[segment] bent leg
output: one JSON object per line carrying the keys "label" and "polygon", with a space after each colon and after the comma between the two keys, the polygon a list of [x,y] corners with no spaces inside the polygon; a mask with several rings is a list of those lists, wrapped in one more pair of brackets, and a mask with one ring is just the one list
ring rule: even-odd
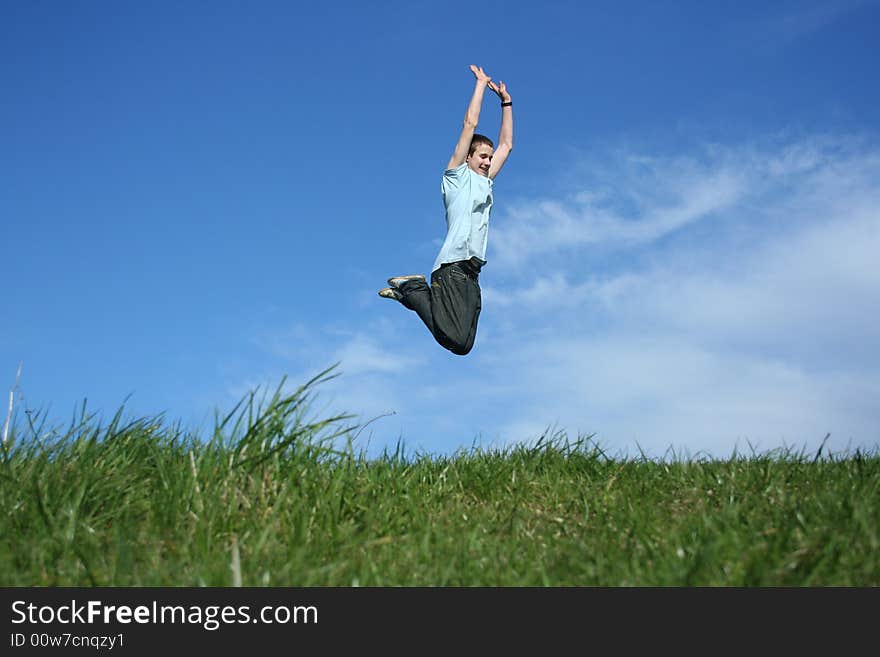
{"label": "bent leg", "polygon": [[431,295],[434,329],[433,333],[437,342],[450,351],[458,355],[465,355],[470,352],[474,344],[479,316],[481,311],[481,292],[476,280],[466,274],[464,270],[455,263],[435,271],[432,275]]}
{"label": "bent leg", "polygon": [[402,296],[400,300],[403,305],[417,313],[436,341],[446,349],[458,355],[465,355],[470,352],[474,344],[478,321],[481,310],[481,292],[475,274],[468,275],[464,267],[455,262],[432,272],[430,289],[424,280],[414,280],[405,282],[397,288]]}
{"label": "bent leg", "polygon": [[432,309],[431,293],[428,286],[424,280],[415,280],[403,284],[398,289],[402,295],[401,303],[406,307],[416,312],[420,318],[425,324],[429,331],[434,335],[434,323]]}

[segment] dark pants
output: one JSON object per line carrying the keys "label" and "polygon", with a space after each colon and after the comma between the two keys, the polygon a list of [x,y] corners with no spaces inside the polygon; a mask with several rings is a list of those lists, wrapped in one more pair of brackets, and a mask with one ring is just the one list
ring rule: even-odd
{"label": "dark pants", "polygon": [[464,355],[470,352],[474,343],[481,306],[481,294],[478,278],[481,267],[479,261],[472,259],[443,265],[432,273],[430,289],[423,280],[410,281],[398,288],[403,295],[402,304],[416,312],[440,345],[457,355]]}

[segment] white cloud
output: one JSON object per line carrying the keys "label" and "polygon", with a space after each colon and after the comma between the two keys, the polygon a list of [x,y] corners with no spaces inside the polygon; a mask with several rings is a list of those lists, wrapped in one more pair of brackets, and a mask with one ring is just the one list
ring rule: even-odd
{"label": "white cloud", "polygon": [[353,335],[338,349],[333,353],[332,361],[344,363],[344,374],[351,376],[378,373],[394,373],[403,371],[418,365],[421,359],[416,357],[402,354],[395,350],[379,344],[373,339],[363,334],[358,333]]}
{"label": "white cloud", "polygon": [[598,335],[531,344],[511,366],[506,374],[528,382],[529,394],[521,396],[499,431],[514,441],[538,435],[551,424],[565,428],[569,435],[597,433],[596,440],[613,452],[637,453],[639,446],[652,456],[662,456],[668,449],[729,455],[735,447],[746,449],[749,442],[763,450],[784,445],[816,447],[827,432],[832,434],[835,448],[844,449],[852,439],[864,444],[877,441],[877,414],[873,401],[880,390],[876,376],[839,372],[818,376],[801,366],[747,351],[708,349],[675,336],[621,335],[610,337]]}
{"label": "white cloud", "polygon": [[[668,161],[652,158],[621,155],[615,161],[603,163],[630,183],[624,190],[615,182],[615,189],[596,192],[584,191],[574,192],[568,200],[542,199],[522,202],[505,210],[502,218],[493,220],[491,250],[493,265],[502,270],[515,269],[560,250],[571,250],[590,245],[625,247],[654,241],[697,221],[709,218],[736,202],[742,195],[748,182],[740,171],[724,162],[709,168],[699,166],[697,162],[683,159]],[[605,185],[611,184],[597,176],[594,184]]]}
{"label": "white cloud", "polygon": [[708,222],[750,226],[749,213],[769,219],[781,214],[785,222],[814,220],[817,213],[858,208],[859,203],[872,203],[877,199],[876,182],[879,155],[856,140],[821,136],[802,141],[764,146],[752,145],[725,149],[717,145],[707,145],[703,151],[687,157],[657,157],[619,153],[583,161],[584,182],[565,199],[544,198],[524,200],[500,206],[493,219],[489,254],[493,267],[508,274],[535,262],[552,262],[552,255],[578,251],[588,254],[606,250],[648,245],[695,224]]}

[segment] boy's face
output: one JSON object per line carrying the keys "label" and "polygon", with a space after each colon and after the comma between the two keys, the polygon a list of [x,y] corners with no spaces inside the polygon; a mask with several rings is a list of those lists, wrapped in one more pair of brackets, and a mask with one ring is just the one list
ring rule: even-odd
{"label": "boy's face", "polygon": [[486,144],[478,144],[472,154],[468,156],[466,161],[469,168],[479,175],[488,176],[489,169],[494,152],[493,148]]}

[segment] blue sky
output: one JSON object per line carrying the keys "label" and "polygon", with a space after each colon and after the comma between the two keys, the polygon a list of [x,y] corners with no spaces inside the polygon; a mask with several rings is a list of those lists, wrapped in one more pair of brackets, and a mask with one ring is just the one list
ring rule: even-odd
{"label": "blue sky", "polygon": [[[202,430],[251,390],[273,389],[285,375],[294,387],[337,361],[340,376],[319,388],[314,413],[349,412],[368,424],[358,444],[373,454],[402,440],[409,450],[446,454],[472,445],[501,446],[532,440],[546,431],[591,436],[611,454],[714,454],[789,447],[814,450],[829,432],[831,450],[874,449],[880,441],[880,273],[875,260],[880,248],[880,2],[804,0],[796,2],[612,2],[476,3],[451,10],[430,2],[0,2],[0,211],[4,320],[0,326],[0,379],[8,395],[21,363],[15,410],[36,409],[64,424],[81,404],[110,417],[122,404],[133,417],[158,415]],[[515,150],[496,182],[477,344],[464,359],[439,348],[413,313],[375,294],[392,274],[429,273],[445,228],[439,185],[473,87],[472,62],[507,84],[515,105]],[[497,137],[501,111],[487,95],[478,131]]]}

